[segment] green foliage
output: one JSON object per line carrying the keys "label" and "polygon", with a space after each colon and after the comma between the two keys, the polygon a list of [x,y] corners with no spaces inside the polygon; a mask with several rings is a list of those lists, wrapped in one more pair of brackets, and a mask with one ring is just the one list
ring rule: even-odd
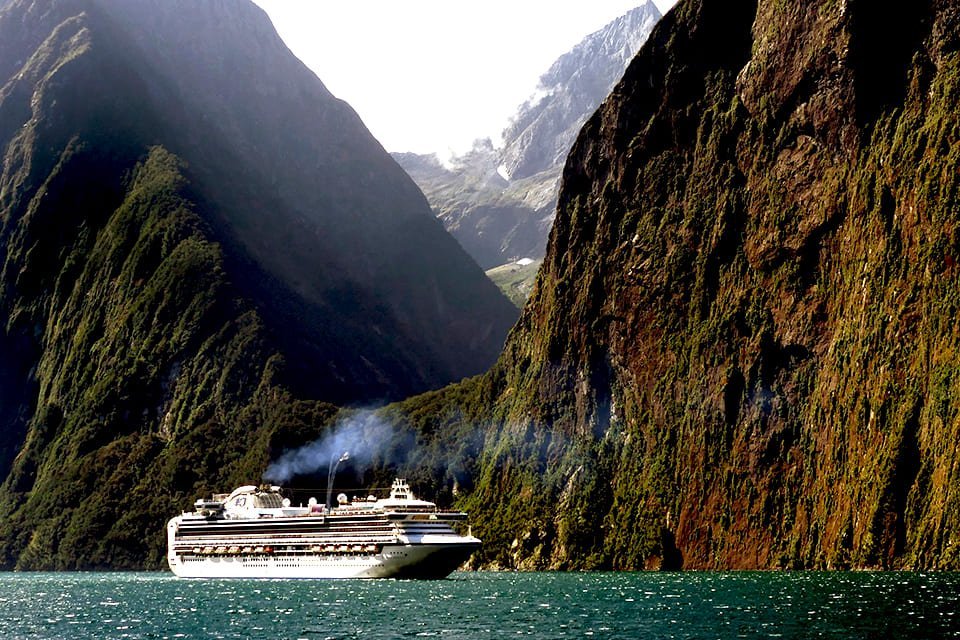
{"label": "green foliage", "polygon": [[[67,262],[74,283],[67,288],[67,273],[62,273],[57,286],[59,300],[45,334],[45,348],[36,371],[40,392],[37,412],[0,497],[3,520],[0,530],[5,565],[22,569],[159,568],[164,556],[164,522],[201,493],[258,480],[271,455],[315,432],[335,411],[327,405],[296,400],[271,382],[282,362],[266,348],[262,322],[231,291],[220,249],[197,214],[178,159],[156,147],[130,173],[123,200],[111,215],[91,211],[89,218],[105,219],[106,225],[62,248],[75,257]],[[60,162],[65,177],[74,164],[90,161],[80,150]],[[64,205],[48,193],[36,215]]]}
{"label": "green foliage", "polygon": [[[335,99],[279,42],[267,18],[249,3],[184,12],[162,3],[133,8],[127,3],[15,1],[0,7],[0,145],[4,164],[0,184],[0,567],[25,569],[162,567],[165,520],[205,492],[258,481],[272,456],[319,433],[337,411],[328,402],[354,403],[399,398],[481,371],[493,361],[517,312],[431,216],[421,194],[343,102]],[[210,60],[228,61],[231,74]]]}
{"label": "green foliage", "polygon": [[[496,566],[531,568],[705,568],[957,568],[957,544],[949,537],[960,515],[955,472],[960,423],[957,401],[958,230],[960,58],[949,45],[958,25],[948,12],[930,10],[931,35],[911,63],[901,102],[889,102],[899,91],[886,86],[881,103],[858,106],[845,102],[875,98],[863,81],[826,68],[849,25],[836,2],[809,9],[785,3],[720,11],[708,3],[689,3],[672,16],[601,111],[588,123],[571,155],[551,243],[538,284],[496,368],[471,388],[490,387],[481,399],[455,390],[405,402],[400,411],[417,419],[435,457],[454,466],[467,456],[452,445],[470,424],[483,433],[471,492],[461,498],[487,543],[478,561]],[[724,56],[710,46],[723,41]]]}
{"label": "green foliage", "polygon": [[[960,430],[957,315],[960,310],[960,229],[956,217],[960,187],[960,56],[938,35],[958,29],[947,10],[930,14],[931,36],[911,63],[902,98],[858,106],[856,68],[837,67],[851,24],[832,0],[808,12],[798,3],[685,3],[672,13],[610,99],[586,126],[570,156],[553,236],[534,291],[492,371],[382,409],[395,430],[365,481],[402,473],[426,496],[467,509],[484,546],[474,563],[510,569],[773,568],[958,568],[960,547],[949,533],[960,528],[956,470]],[[293,376],[268,322],[230,279],[230,248],[217,243],[179,160],[162,149],[105,157],[79,138],[5,186],[5,207],[17,193],[24,216],[7,218],[2,305],[8,311],[4,351],[15,338],[37,345],[36,404],[0,495],[0,556],[5,567],[26,569],[161,566],[164,520],[204,492],[256,481],[271,458],[318,435],[341,414],[331,405],[306,400],[289,388]],[[65,210],[63,233],[47,232]]]}

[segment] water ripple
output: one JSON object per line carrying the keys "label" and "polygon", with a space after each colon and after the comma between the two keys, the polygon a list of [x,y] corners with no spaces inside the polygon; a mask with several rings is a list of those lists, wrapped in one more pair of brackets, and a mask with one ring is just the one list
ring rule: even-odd
{"label": "water ripple", "polygon": [[0,637],[13,639],[160,638],[291,638],[341,640],[356,638],[608,638],[673,638],[682,639],[773,638],[867,640],[886,638],[960,638],[960,574],[836,573],[585,573],[563,574],[459,573],[444,581],[180,581],[167,574],[112,573],[108,574],[0,574]]}

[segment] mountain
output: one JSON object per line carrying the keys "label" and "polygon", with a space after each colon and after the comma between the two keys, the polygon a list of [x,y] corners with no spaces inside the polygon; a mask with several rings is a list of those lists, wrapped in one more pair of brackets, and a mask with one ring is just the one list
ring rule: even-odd
{"label": "mountain", "polygon": [[338,404],[382,403],[482,372],[494,361],[517,311],[437,222],[420,190],[372,137],[350,107],[334,97],[284,46],[264,13],[246,0],[11,0],[0,5],[0,352],[0,565],[24,569],[158,566],[163,556],[163,522],[203,491],[255,481],[291,434],[313,433]]}
{"label": "mountain", "polygon": [[570,51],[558,58],[540,79],[534,95],[520,107],[503,134],[504,143],[501,155],[501,172],[511,181],[529,178],[542,172],[561,168],[583,124],[610,92],[662,16],[653,2],[646,2],[614,20],[598,31],[587,36]]}
{"label": "mountain", "polygon": [[552,225],[563,163],[580,127],[608,94],[661,16],[655,5],[648,1],[588,36],[570,51],[559,58],[541,78],[533,96],[520,106],[503,135],[503,144],[497,148],[488,140],[479,140],[472,151],[453,159],[449,168],[442,165],[435,156],[397,153],[393,155],[423,190],[444,225],[481,266],[487,269],[523,258],[539,258],[543,256],[547,236]]}
{"label": "mountain", "polygon": [[400,431],[416,434],[424,443],[402,470],[470,511],[475,533],[484,540],[481,565],[528,568],[870,568],[959,569],[960,496],[957,481],[960,440],[960,273],[960,12],[948,1],[904,3],[683,0],[663,19],[613,92],[582,129],[565,166],[556,220],[536,286],[496,366],[481,378],[404,402],[386,412]]}

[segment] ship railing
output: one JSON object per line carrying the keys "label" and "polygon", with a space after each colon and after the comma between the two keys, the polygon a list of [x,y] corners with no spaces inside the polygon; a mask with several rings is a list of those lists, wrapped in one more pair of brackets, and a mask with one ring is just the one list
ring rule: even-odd
{"label": "ship railing", "polygon": [[355,542],[362,543],[387,543],[395,541],[396,537],[393,532],[376,535],[362,536],[358,535],[350,536],[320,536],[286,537],[276,536],[251,538],[233,537],[208,537],[182,538],[176,539],[173,543],[175,547],[201,545],[237,545],[262,544],[285,545],[300,544],[329,543],[338,544]]}

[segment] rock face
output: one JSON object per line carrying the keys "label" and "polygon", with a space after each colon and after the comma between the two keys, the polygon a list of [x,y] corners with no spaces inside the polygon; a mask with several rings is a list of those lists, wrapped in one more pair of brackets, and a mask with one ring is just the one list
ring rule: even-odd
{"label": "rock face", "polygon": [[934,0],[909,4],[822,0],[804,3],[684,0],[662,21],[612,94],[582,130],[566,165],[556,221],[536,288],[495,369],[482,379],[405,403],[394,414],[403,425],[439,440],[456,433],[457,448],[438,443],[411,468],[441,456],[446,473],[432,476],[438,491],[456,491],[485,543],[481,563],[534,568],[598,567],[777,568],[960,568],[960,496],[956,466],[960,455],[960,271],[960,12],[952,1]]}
{"label": "rock face", "polygon": [[435,219],[419,189],[369,134],[350,107],[337,99],[284,47],[264,13],[247,0],[10,0],[0,10],[0,425],[0,565],[27,569],[155,566],[161,560],[163,521],[202,491],[255,481],[286,434],[317,428],[334,403],[383,402],[481,372],[494,361],[516,312]]}
{"label": "rock face", "polygon": [[571,51],[561,56],[541,78],[534,95],[520,107],[503,135],[503,145],[495,148],[489,140],[480,140],[471,152],[453,159],[451,168],[445,168],[435,157],[413,154],[394,154],[398,161],[423,190],[444,225],[481,266],[487,269],[521,258],[539,258],[543,256],[547,236],[552,226],[563,163],[580,128],[610,91],[661,16],[653,2],[647,2],[587,37]]}
{"label": "rock face", "polygon": [[610,92],[662,16],[653,2],[646,2],[613,21],[600,30],[588,36],[569,52],[560,57],[540,79],[535,95],[522,105],[503,134],[504,144],[501,154],[501,171],[512,181],[528,178],[545,171],[561,168],[583,124]]}

